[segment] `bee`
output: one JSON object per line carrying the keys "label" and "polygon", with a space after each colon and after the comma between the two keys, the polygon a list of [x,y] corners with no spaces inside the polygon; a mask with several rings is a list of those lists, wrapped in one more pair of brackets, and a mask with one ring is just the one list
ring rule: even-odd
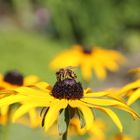
{"label": "bee", "polygon": [[69,66],[64,68],[58,69],[60,70],[56,72],[56,75],[57,81],[61,81],[67,78],[70,79],[76,79],[77,77],[73,70],[72,69],[76,67]]}

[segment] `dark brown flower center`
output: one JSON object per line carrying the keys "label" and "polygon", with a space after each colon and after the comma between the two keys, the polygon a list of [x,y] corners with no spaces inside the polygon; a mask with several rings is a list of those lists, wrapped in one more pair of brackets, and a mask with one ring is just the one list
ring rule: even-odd
{"label": "dark brown flower center", "polygon": [[83,49],[83,53],[87,54],[91,54],[92,52],[92,50],[90,49]]}
{"label": "dark brown flower center", "polygon": [[22,86],[23,84],[23,78],[24,80],[23,75],[16,71],[11,71],[7,72],[4,76],[4,81],[14,85]]}
{"label": "dark brown flower center", "polygon": [[77,82],[73,79],[65,79],[61,81],[57,81],[54,85],[52,91],[52,95],[57,98],[61,99],[65,98],[66,99],[79,99],[83,97],[83,90],[82,86],[80,82]]}

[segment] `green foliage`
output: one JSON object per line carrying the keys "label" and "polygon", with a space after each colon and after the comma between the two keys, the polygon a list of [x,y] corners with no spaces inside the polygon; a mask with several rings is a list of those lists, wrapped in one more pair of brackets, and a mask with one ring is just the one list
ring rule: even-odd
{"label": "green foliage", "polygon": [[16,69],[22,72],[26,75],[33,74],[40,76],[43,79],[41,80],[46,80],[49,82],[51,82],[55,81],[55,74],[53,73],[49,67],[50,60],[60,51],[66,46],[68,46],[64,43],[60,42],[54,42],[45,38],[45,37],[36,35],[38,34],[32,33],[28,33],[19,31],[15,31],[7,32],[8,31],[2,32],[1,30],[0,39],[0,63],[1,73],[4,72],[6,72],[8,70]]}
{"label": "green foliage", "polygon": [[69,40],[75,40],[75,42],[81,43],[87,45],[96,45],[100,44],[109,46],[114,45],[120,42],[123,38],[123,34],[125,30],[130,28],[131,27],[135,29],[136,26],[140,24],[140,7],[139,9],[140,1],[138,0],[133,0],[135,1],[130,0],[124,1],[125,0],[120,1],[116,0],[112,1],[113,0],[85,0],[57,0],[59,1],[53,0],[47,0],[46,3],[47,8],[51,11],[52,17],[53,22],[55,27],[61,38]]}
{"label": "green foliage", "polygon": [[46,16],[49,16],[48,20],[49,23],[45,26],[43,30],[49,35],[55,38],[68,41],[72,43],[80,43],[84,45],[99,45],[111,47],[114,46],[119,46],[122,42],[125,36],[125,31],[127,34],[129,30],[140,30],[140,7],[139,9],[140,1],[138,0],[105,0],[107,1],[101,0],[35,0],[29,1],[31,0],[25,0],[22,3],[17,0],[11,0],[13,3],[13,7],[18,21],[22,27],[27,28],[33,28],[35,23],[34,22],[36,18],[36,12],[38,9],[45,8],[47,11]]}

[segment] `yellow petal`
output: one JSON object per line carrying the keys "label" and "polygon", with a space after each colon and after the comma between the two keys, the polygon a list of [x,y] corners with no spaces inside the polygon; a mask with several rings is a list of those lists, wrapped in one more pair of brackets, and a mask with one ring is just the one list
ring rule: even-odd
{"label": "yellow petal", "polygon": [[121,93],[123,93],[136,88],[140,87],[140,80],[136,80],[138,81],[133,82],[129,84],[128,84],[121,89],[120,92]]}
{"label": "yellow petal", "polygon": [[81,69],[82,75],[85,80],[89,81],[92,77],[92,63],[91,65],[89,61],[84,62],[86,63],[82,62]]}
{"label": "yellow petal", "polygon": [[104,122],[100,120],[96,119],[94,122],[94,123],[91,129],[89,130],[90,138],[92,140],[95,138],[99,138],[99,140],[105,140],[105,133],[104,135],[105,132],[104,131],[106,127],[105,122]]}
{"label": "yellow petal", "polygon": [[40,101],[41,102],[37,101],[38,102],[34,101],[36,102],[30,101],[32,102],[26,103],[24,104],[19,107],[13,115],[12,120],[14,122],[26,113],[30,111],[28,110],[30,110],[37,107],[47,107],[50,105],[46,102],[47,103],[44,103]]}
{"label": "yellow petal", "polygon": [[121,102],[125,103],[124,99],[122,97],[121,92],[120,94],[119,89],[117,89],[111,88],[113,89],[109,89],[105,92],[108,92],[110,94],[106,96],[110,97],[108,98],[112,98]]}
{"label": "yellow petal", "polygon": [[37,120],[39,119],[37,114],[37,110],[33,109],[29,110],[29,117],[31,125],[31,127],[37,127],[39,125]]}
{"label": "yellow petal", "polygon": [[19,95],[12,95],[5,97],[1,99],[0,100],[0,107],[7,105],[9,105],[15,103],[20,102],[25,100],[25,96]]}
{"label": "yellow petal", "polygon": [[105,108],[101,107],[95,107],[98,109],[106,113],[113,121],[122,133],[123,128],[121,123],[118,117],[115,112],[110,109]]}
{"label": "yellow petal", "polygon": [[67,51],[64,51],[56,56],[52,61],[50,64],[50,66],[52,69],[56,69],[69,66],[78,66],[79,64],[80,57],[81,57],[79,49],[78,49],[74,47],[74,48],[66,50]]}
{"label": "yellow petal", "polygon": [[9,106],[7,105],[3,106],[0,108],[0,114],[3,115],[7,115],[9,110]]}
{"label": "yellow petal", "polygon": [[61,99],[63,100],[60,100],[52,102],[52,104],[51,104],[49,109],[45,118],[45,121],[44,126],[46,132],[53,124],[56,120],[59,114],[59,111],[62,109],[66,108],[68,104],[66,100],[65,99]]}
{"label": "yellow petal", "polygon": [[113,99],[110,103],[110,100],[109,103],[107,99],[105,102],[100,102],[102,103],[98,102],[98,105],[97,102],[95,106],[95,102],[93,105],[93,101],[92,99],[89,103],[89,101],[85,102],[84,100],[86,99],[82,100],[84,99],[79,99],[82,101],[83,101],[83,102],[86,106],[93,107],[93,108],[97,105],[111,106],[112,106],[119,109],[123,110],[129,113],[130,113],[130,116],[131,114],[134,119],[139,119],[140,117],[140,115],[138,114],[132,109],[127,105],[118,101],[115,101],[113,106],[113,102],[112,104]]}
{"label": "yellow petal", "polygon": [[39,81],[39,77],[38,77],[34,75],[28,75],[30,76],[26,76],[24,79],[24,85],[26,86],[34,84],[38,82]]}
{"label": "yellow petal", "polygon": [[48,98],[52,98],[52,96],[50,96],[49,91],[48,89],[48,91],[44,91],[39,89],[35,89],[30,87],[19,87],[21,88],[17,88],[13,91],[15,91],[21,94],[21,95],[28,96],[32,96],[40,98],[42,97],[43,98],[47,97]]}
{"label": "yellow petal", "polygon": [[121,105],[122,105],[122,103],[116,100],[110,99],[106,99],[92,98],[81,98],[83,99],[79,99],[82,101],[89,104],[95,105],[108,106]]}
{"label": "yellow petal", "polygon": [[103,65],[99,64],[98,62],[94,62],[93,64],[93,68],[95,72],[95,73],[100,80],[104,80],[106,77],[106,71]]}
{"label": "yellow petal", "polygon": [[140,119],[140,115],[133,110],[133,109],[128,106],[124,104],[125,105],[120,105],[122,106],[118,105],[114,106],[114,107],[118,108],[127,112],[135,119]]}
{"label": "yellow petal", "polygon": [[129,105],[135,102],[140,96],[140,89],[138,89],[134,91],[130,96],[128,100],[128,105]]}
{"label": "yellow petal", "polygon": [[92,93],[93,92],[91,88],[88,88],[84,89],[84,94]]}
{"label": "yellow petal", "polygon": [[48,83],[44,82],[40,82],[33,85],[43,90],[45,90],[51,88],[51,87]]}
{"label": "yellow petal", "polygon": [[85,120],[86,126],[86,128],[87,130],[91,128],[93,124],[94,118],[94,116],[90,108],[84,105],[81,101],[77,100],[71,100],[70,102],[69,100],[69,105],[73,108],[79,108],[83,114]]}
{"label": "yellow petal", "polygon": [[95,97],[102,97],[109,94],[109,92],[101,91],[103,92],[96,92],[84,93],[84,97],[82,98],[87,98],[92,97],[90,98]]}

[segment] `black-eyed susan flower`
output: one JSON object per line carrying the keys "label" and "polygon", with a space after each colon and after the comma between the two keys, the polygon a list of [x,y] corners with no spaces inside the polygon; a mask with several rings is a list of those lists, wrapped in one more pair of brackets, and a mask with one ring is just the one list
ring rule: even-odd
{"label": "black-eyed susan flower", "polygon": [[95,47],[91,49],[85,49],[80,46],[80,45],[76,45],[71,48],[59,54],[54,58],[50,64],[50,67],[53,69],[57,69],[62,67],[71,66],[79,66],[81,70],[82,75],[85,80],[90,80],[92,76],[92,71],[94,71],[96,75],[100,80],[104,80],[105,79],[107,74],[107,70],[109,70],[113,72],[117,71],[119,67],[119,64],[123,63],[125,59],[123,55],[119,52],[114,50],[110,50],[104,49],[97,47]]}
{"label": "black-eyed susan flower", "polygon": [[[34,75],[30,75],[25,77],[20,73],[17,71],[10,71],[8,72],[4,75],[1,74],[0,77],[0,92],[6,92],[7,90],[11,90],[21,86],[28,86],[35,83],[39,81],[39,78],[38,77]],[[10,116],[9,112],[11,107],[7,105],[3,106],[1,106],[0,109],[0,123],[2,124],[6,124],[8,121]],[[37,116],[36,111],[33,109],[28,112],[29,113],[30,123],[32,127],[35,127],[37,124],[35,120],[34,120]],[[7,94],[4,94],[0,93],[0,98],[5,97],[3,96],[7,96]],[[23,123],[25,122],[23,121],[22,121]]]}
{"label": "black-eyed susan flower", "polygon": [[119,128],[121,132],[123,128],[118,116],[117,115],[113,110],[108,107],[114,107],[125,111],[129,113],[134,117],[132,118],[139,118],[139,115],[135,112],[128,106],[124,103],[122,102],[108,97],[108,92],[104,91],[98,92],[91,92],[91,90],[84,90],[80,82],[77,82],[75,73],[70,69],[68,68],[63,68],[65,69],[61,69],[56,73],[57,77],[57,81],[52,88],[48,83],[44,82],[41,82],[29,87],[20,87],[16,89],[14,89],[12,95],[7,96],[0,100],[0,106],[9,105],[17,102],[21,102],[25,103],[21,105],[17,110],[13,116],[13,122],[31,109],[38,107],[43,107],[43,111],[41,112],[41,116],[43,116],[42,121],[42,125],[46,131],[53,125],[56,120],[58,120],[58,129],[60,134],[63,134],[63,139],[66,139],[67,135],[67,129],[70,121],[74,116],[78,116],[80,120],[81,124],[81,127],[85,127],[86,130],[88,130],[92,127],[94,120],[95,117],[94,112],[95,109],[99,110],[105,113],[111,118],[118,128]]}
{"label": "black-eyed susan flower", "polygon": [[4,75],[0,74],[0,90],[7,89],[12,89],[16,87],[23,86],[27,86],[35,83],[39,81],[39,78],[37,76],[33,75],[25,76],[25,77],[17,71],[13,70],[15,71],[10,71],[8,72]]}

